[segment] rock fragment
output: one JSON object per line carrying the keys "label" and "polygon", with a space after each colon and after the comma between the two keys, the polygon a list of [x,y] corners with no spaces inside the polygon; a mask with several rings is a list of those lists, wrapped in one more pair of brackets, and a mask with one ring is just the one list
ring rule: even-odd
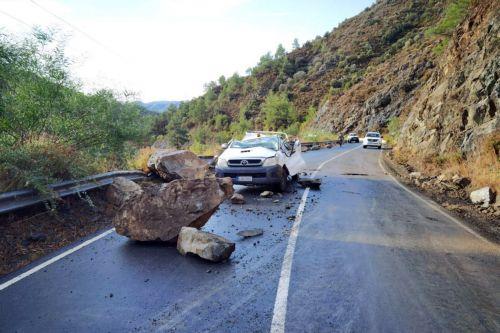
{"label": "rock fragment", "polygon": [[251,229],[239,231],[237,234],[238,236],[243,237],[245,238],[258,236],[263,234],[263,229],[257,228],[255,229]]}
{"label": "rock fragment", "polygon": [[245,198],[242,194],[236,193],[234,193],[230,199],[231,203],[236,204],[245,204]]}
{"label": "rock fragment", "polygon": [[267,198],[269,198],[273,196],[275,194],[271,191],[263,191],[260,195],[260,197]]}
{"label": "rock fragment", "polygon": [[301,186],[306,187],[314,188],[316,189],[320,187],[321,183],[322,183],[321,178],[312,177],[308,176],[299,176],[298,180],[297,181]]}
{"label": "rock fragment", "polygon": [[190,253],[195,254],[204,259],[216,262],[227,260],[235,249],[235,243],[223,237],[203,231],[197,230],[196,228],[186,227],[182,227],[177,240],[177,250],[183,255]]}

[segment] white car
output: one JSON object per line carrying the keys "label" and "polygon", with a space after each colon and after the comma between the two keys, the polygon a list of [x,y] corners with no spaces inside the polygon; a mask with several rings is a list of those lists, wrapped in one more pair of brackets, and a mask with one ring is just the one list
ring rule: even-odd
{"label": "white car", "polygon": [[232,140],[227,144],[222,145],[225,150],[218,158],[215,169],[217,177],[228,177],[232,178],[234,184],[247,185],[274,185],[278,191],[285,191],[288,185],[289,178],[295,176],[305,167],[305,163],[302,158],[301,153],[301,146],[299,140],[294,140],[290,141],[285,133],[277,132],[252,131],[247,133],[242,140]]}
{"label": "white car", "polygon": [[376,147],[381,150],[382,144],[382,137],[379,132],[367,132],[364,138],[363,139],[363,148],[372,147]]}
{"label": "white car", "polygon": [[353,142],[359,143],[359,138],[357,134],[357,133],[352,132],[351,134],[350,132],[347,138],[347,142],[350,143],[355,143]]}

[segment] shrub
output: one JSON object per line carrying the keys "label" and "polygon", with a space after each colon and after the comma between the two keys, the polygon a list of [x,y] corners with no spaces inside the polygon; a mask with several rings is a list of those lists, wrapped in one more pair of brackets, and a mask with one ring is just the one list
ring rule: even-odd
{"label": "shrub", "polygon": [[150,157],[150,156],[157,150],[152,147],[146,147],[139,149],[139,150],[134,157],[134,158],[129,160],[127,164],[130,169],[134,169],[143,171],[144,172],[149,172],[149,168],[147,167],[147,163]]}
{"label": "shrub", "polygon": [[454,0],[449,4],[445,10],[443,18],[440,20],[436,26],[426,31],[426,35],[441,35],[450,36],[453,31],[456,27],[464,18],[468,11],[471,1],[472,0]]}
{"label": "shrub", "polygon": [[46,136],[36,138],[31,138],[21,145],[12,148],[0,147],[0,179],[1,191],[6,191],[23,188],[33,188],[43,194],[49,194],[50,192],[45,185],[67,179],[79,178],[96,171],[92,166],[87,156],[73,146],[69,144],[59,141],[55,138]]}
{"label": "shrub", "polygon": [[269,94],[266,99],[262,106],[262,110],[265,116],[264,123],[266,129],[271,130],[282,130],[287,128],[297,120],[297,114],[295,108],[285,95],[275,94]]}

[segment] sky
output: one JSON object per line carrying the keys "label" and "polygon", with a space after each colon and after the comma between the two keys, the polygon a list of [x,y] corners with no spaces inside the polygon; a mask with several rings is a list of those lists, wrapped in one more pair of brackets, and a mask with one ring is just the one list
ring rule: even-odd
{"label": "sky", "polygon": [[109,88],[119,91],[133,91],[142,101],[167,100],[188,100],[203,93],[205,84],[223,75],[229,76],[236,72],[243,76],[249,67],[254,66],[262,55],[269,51],[274,52],[279,43],[289,50],[295,37],[301,44],[331,30],[346,18],[353,16],[372,4],[372,0],[156,0],[0,0],[0,31],[21,36],[29,34],[34,26],[55,29],[66,41],[66,53],[72,60],[71,71],[81,82],[84,90],[89,92],[102,88]]}

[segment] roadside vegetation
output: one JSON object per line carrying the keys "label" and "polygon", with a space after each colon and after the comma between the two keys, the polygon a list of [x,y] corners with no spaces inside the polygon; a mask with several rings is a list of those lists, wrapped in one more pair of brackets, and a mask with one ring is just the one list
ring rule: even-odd
{"label": "roadside vegetation", "polygon": [[64,55],[64,45],[52,33],[36,29],[29,37],[18,41],[12,36],[0,35],[0,192],[22,188],[33,188],[46,192],[46,184],[61,180],[76,178],[99,172],[126,168],[127,160],[135,154],[138,147],[150,143],[153,118],[135,103],[126,101],[126,97],[108,90],[101,90],[91,93],[83,93],[77,81],[71,77],[68,67],[71,61]]}

